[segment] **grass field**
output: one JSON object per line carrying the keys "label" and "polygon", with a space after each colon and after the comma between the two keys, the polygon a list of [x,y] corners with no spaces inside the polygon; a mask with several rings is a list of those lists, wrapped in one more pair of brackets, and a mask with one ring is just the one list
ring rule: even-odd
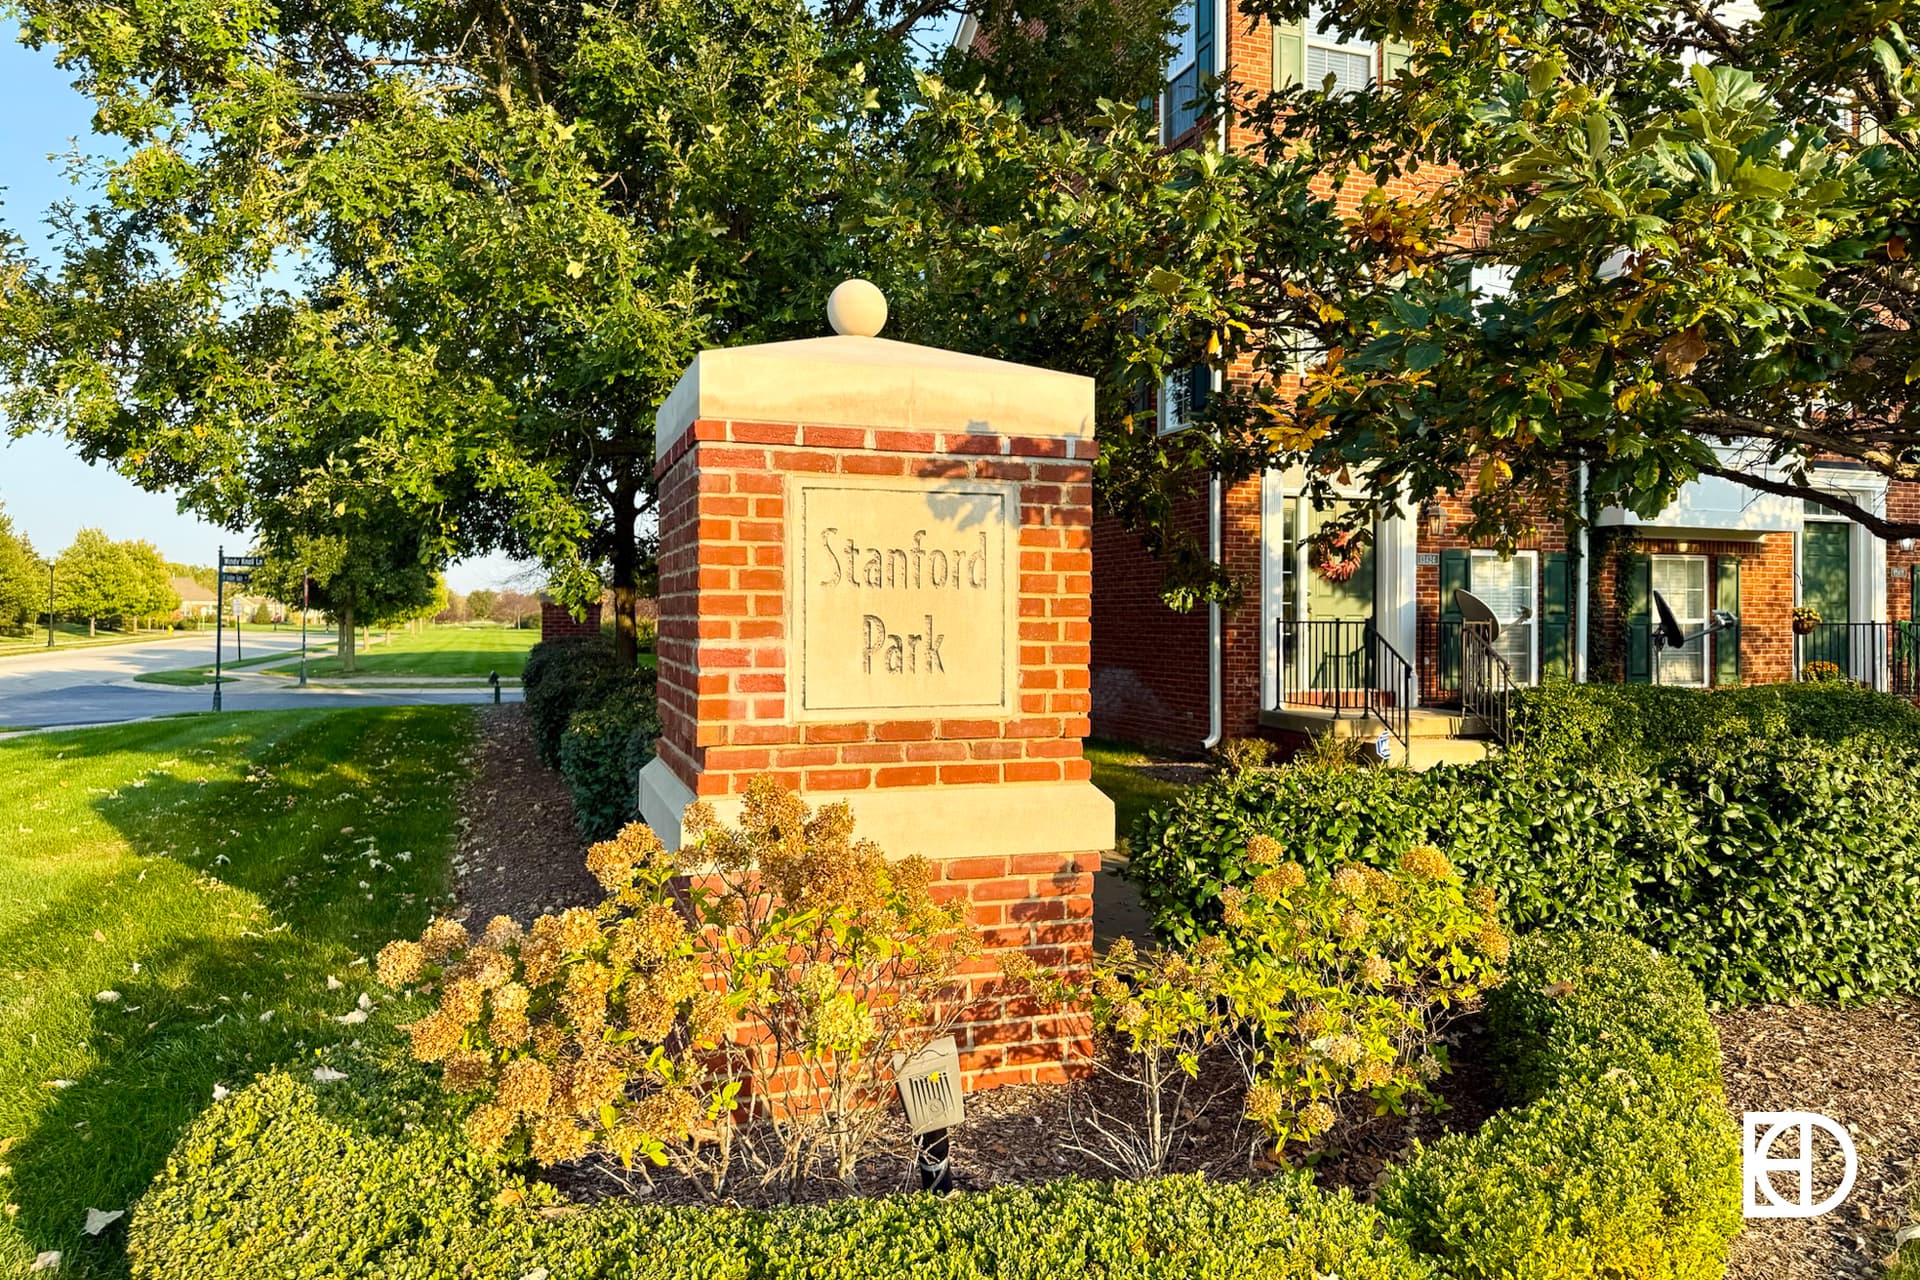
{"label": "grass field", "polygon": [[444,894],[461,756],[470,738],[470,714],[462,708],[391,708],[201,716],[0,741],[0,1079],[0,1202],[18,1209],[0,1217],[0,1274],[24,1274],[40,1251],[61,1251],[60,1276],[124,1276],[124,1219],[93,1239],[81,1233],[88,1209],[125,1210],[154,1176],[185,1124],[210,1102],[216,1085],[233,1088],[272,1066],[354,1068],[395,1034],[378,1013],[362,1025],[343,1024],[363,989],[379,996],[364,960],[390,938],[417,933]]}
{"label": "grass field", "polygon": [[[424,627],[418,632],[396,631],[384,642],[359,651],[355,676],[483,677],[496,670],[503,680],[521,676],[528,650],[540,639],[538,630],[454,625]],[[339,657],[309,663],[309,678],[340,678],[345,674]]]}
{"label": "grass field", "polygon": [[[210,684],[214,681],[214,668],[212,663],[200,666],[139,674],[133,677],[134,681],[174,686],[194,686]],[[222,664],[222,683],[226,682],[225,672],[235,669],[251,668],[270,663],[289,662],[290,656],[286,653],[278,651],[233,661],[227,661]],[[292,660],[291,671],[298,673],[297,650]],[[313,664],[312,654],[317,646],[309,646],[309,667]],[[331,643],[318,647],[330,652]]]}

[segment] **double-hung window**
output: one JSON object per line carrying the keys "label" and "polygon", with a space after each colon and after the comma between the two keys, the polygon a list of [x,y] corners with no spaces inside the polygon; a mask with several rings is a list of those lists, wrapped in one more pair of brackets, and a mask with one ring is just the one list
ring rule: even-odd
{"label": "double-hung window", "polygon": [[1163,380],[1159,405],[1158,428],[1160,434],[1168,434],[1191,426],[1210,399],[1215,388],[1215,373],[1203,363],[1176,370]]}
{"label": "double-hung window", "polygon": [[1313,90],[1325,86],[1330,93],[1362,92],[1373,84],[1377,65],[1377,48],[1374,43],[1357,36],[1349,38],[1329,26],[1321,29],[1327,10],[1320,3],[1310,6],[1304,25],[1305,86]]}
{"label": "double-hung window", "polygon": [[1707,685],[1706,639],[1698,635],[1708,623],[1708,559],[1699,555],[1656,555],[1651,558],[1651,588],[1664,599],[1674,615],[1683,635],[1694,637],[1681,647],[1666,647],[1659,650],[1659,684],[1700,687]]}

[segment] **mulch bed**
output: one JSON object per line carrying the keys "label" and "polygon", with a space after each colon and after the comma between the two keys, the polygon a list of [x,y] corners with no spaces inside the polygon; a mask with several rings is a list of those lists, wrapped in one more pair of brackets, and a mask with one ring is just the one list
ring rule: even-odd
{"label": "mulch bed", "polygon": [[[956,1184],[962,1191],[1041,1182],[1070,1175],[1101,1180],[1120,1175],[1096,1153],[1104,1150],[1086,1125],[1093,1110],[1121,1121],[1139,1114],[1125,1088],[1098,1076],[1074,1085],[1009,1086],[966,1097],[966,1120],[952,1133],[951,1150]],[[1500,1104],[1487,1064],[1484,1025],[1478,1018],[1465,1018],[1448,1037],[1454,1070],[1439,1086],[1445,1108],[1421,1110],[1407,1116],[1372,1116],[1356,1101],[1338,1125],[1310,1150],[1289,1149],[1288,1160],[1311,1167],[1316,1182],[1327,1190],[1346,1189],[1368,1201],[1393,1165],[1409,1159],[1416,1141],[1431,1142],[1447,1133],[1475,1130]],[[1261,1158],[1257,1132],[1242,1116],[1240,1083],[1226,1063],[1191,1087],[1184,1134],[1166,1173],[1202,1173],[1221,1180],[1260,1180],[1292,1167]],[[901,1118],[894,1114],[849,1186],[825,1177],[811,1180],[796,1199],[805,1203],[918,1189],[914,1147]],[[704,1203],[702,1192],[671,1171],[658,1172],[650,1185],[609,1165],[591,1160],[551,1172],[554,1182],[579,1201],[633,1194],[655,1203]],[[779,1190],[754,1186],[743,1168],[736,1176],[732,1204],[769,1205],[788,1201]]]}
{"label": "mulch bed", "polygon": [[[1849,1126],[1862,1164],[1849,1202],[1822,1219],[1752,1221],[1733,1244],[1728,1280],[1866,1280],[1883,1275],[1894,1232],[1909,1221],[1909,1196],[1920,1167],[1920,1001],[1900,1000],[1842,1009],[1808,1005],[1765,1006],[1717,1014],[1731,1111],[1806,1110],[1825,1114]],[[476,927],[498,913],[526,922],[541,913],[599,901],[598,887],[584,869],[585,842],[576,834],[570,798],[559,776],[536,760],[522,707],[512,704],[481,709],[473,779],[466,794],[455,871],[459,907]],[[1098,1178],[1113,1172],[1072,1141],[1070,1119],[1095,1090],[1111,1091],[1097,1082],[1073,1086],[1010,1087],[967,1098],[967,1123],[953,1136],[956,1177],[965,1188],[1031,1182],[1072,1174]],[[1477,1128],[1500,1102],[1487,1069],[1482,1025],[1466,1020],[1457,1029],[1453,1073],[1441,1088],[1451,1110],[1404,1117],[1347,1116],[1310,1158],[1318,1183],[1369,1198],[1390,1165],[1406,1160],[1414,1141]],[[1173,1168],[1231,1178],[1266,1177],[1275,1166],[1249,1158],[1253,1138],[1238,1118],[1237,1093],[1226,1089],[1193,1125]],[[903,1190],[916,1186],[911,1140],[895,1117],[852,1188],[817,1182],[814,1197]],[[628,1192],[610,1173],[589,1165],[556,1171],[556,1180],[582,1199]],[[644,1194],[665,1201],[695,1201],[697,1191],[668,1177]],[[1836,1186],[1837,1169],[1822,1169],[1815,1185]],[[1190,765],[1155,765],[1154,770],[1200,769]]]}
{"label": "mulch bed", "polygon": [[[1728,1280],[1865,1280],[1883,1275],[1894,1232],[1909,1221],[1909,1196],[1920,1158],[1920,1001],[1896,1000],[1849,1008],[1796,1005],[1764,1006],[1716,1014],[1730,1107],[1737,1117],[1747,1111],[1812,1111],[1846,1125],[1860,1154],[1858,1178],[1847,1203],[1817,1219],[1775,1219],[1750,1221],[1732,1246]],[[1839,1184],[1841,1160],[1834,1155],[1822,1159],[1815,1178],[1816,1197]],[[1790,1137],[1772,1154],[1792,1156]],[[1777,1180],[1783,1194],[1793,1191],[1785,1175]]]}
{"label": "mulch bed", "polygon": [[458,847],[454,859],[454,891],[463,919],[476,930],[497,914],[509,915],[524,925],[540,914],[598,902],[603,894],[585,867],[585,842],[578,834],[570,795],[558,773],[542,765],[535,755],[531,729],[521,704],[505,704],[480,708],[472,778],[463,797]]}

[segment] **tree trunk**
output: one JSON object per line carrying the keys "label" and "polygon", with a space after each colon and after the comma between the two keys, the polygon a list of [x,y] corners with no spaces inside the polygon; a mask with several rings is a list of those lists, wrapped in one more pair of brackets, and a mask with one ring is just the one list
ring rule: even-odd
{"label": "tree trunk", "polygon": [[636,613],[638,556],[636,533],[638,518],[637,488],[630,463],[622,467],[616,486],[613,505],[613,544],[610,558],[614,615],[616,657],[624,667],[636,665],[638,657]]}
{"label": "tree trunk", "polygon": [[97,630],[96,625],[97,619],[93,617],[89,617],[89,638],[94,638],[97,634]]}
{"label": "tree trunk", "polygon": [[338,616],[338,654],[341,660],[343,672],[349,674],[354,673],[356,656],[355,643],[356,636],[352,608],[342,608]]}

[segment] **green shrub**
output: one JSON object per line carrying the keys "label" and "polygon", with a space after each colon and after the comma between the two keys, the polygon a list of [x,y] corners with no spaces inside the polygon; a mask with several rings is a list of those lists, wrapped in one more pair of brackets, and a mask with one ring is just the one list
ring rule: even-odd
{"label": "green shrub", "polygon": [[1837,744],[1869,739],[1883,743],[1920,743],[1920,710],[1906,700],[1845,683],[1801,683],[1704,690],[1646,685],[1578,684],[1556,681],[1518,692],[1513,719],[1516,752],[1542,763],[1568,768],[1644,772],[1665,761],[1681,757],[1719,758],[1739,753],[1749,741],[1806,738]]}
{"label": "green shrub", "polygon": [[1599,1280],[1603,1277],[1721,1280],[1728,1240],[1740,1228],[1738,1136],[1724,1105],[1717,1041],[1699,985],[1674,962],[1617,933],[1582,932],[1533,935],[1517,944],[1505,983],[1488,998],[1502,1081],[1522,1105],[1497,1114],[1475,1134],[1443,1138],[1390,1176],[1377,1203],[1415,1250],[1437,1258],[1451,1280]]}
{"label": "green shrub", "polygon": [[1879,729],[1850,734],[1822,696],[1786,699],[1808,734],[1739,739],[1739,748],[1672,758],[1644,773],[1584,772],[1528,754],[1431,771],[1284,769],[1222,775],[1149,812],[1132,833],[1129,869],[1161,937],[1187,945],[1214,925],[1223,889],[1246,886],[1257,872],[1244,853],[1254,835],[1271,835],[1296,860],[1322,867],[1353,856],[1382,861],[1422,842],[1440,846],[1470,881],[1497,889],[1506,921],[1516,929],[1596,927],[1624,931],[1674,956],[1700,977],[1711,1000],[1726,1004],[1790,998],[1861,999],[1920,989],[1920,937],[1909,924],[1920,912],[1920,750]]}
{"label": "green shrub", "polygon": [[1692,831],[1679,797],[1659,796],[1652,780],[1630,777],[1586,779],[1573,787],[1562,777],[1508,767],[1497,761],[1416,772],[1394,769],[1283,769],[1220,775],[1149,811],[1131,834],[1127,874],[1138,886],[1157,933],[1170,942],[1189,945],[1218,921],[1222,889],[1248,887],[1259,870],[1245,854],[1256,835],[1277,839],[1292,859],[1324,869],[1358,857],[1391,867],[1408,848],[1431,843],[1446,853],[1470,883],[1491,885],[1501,894],[1503,919],[1518,930],[1551,927],[1627,927],[1636,920],[1637,887],[1648,865],[1666,862]]}
{"label": "green shrub", "polygon": [[1801,738],[1750,744],[1743,754],[1718,761],[1680,761],[1666,770],[1667,787],[1686,797],[1698,830],[1672,863],[1655,867],[1641,894],[1643,922],[1633,931],[1702,975],[1711,998],[1728,1004],[1800,997],[1857,1000],[1920,990],[1920,855],[1920,752],[1865,739],[1831,745]]}
{"label": "green shrub", "polygon": [[788,1277],[883,1280],[907,1276],[952,1280],[1042,1280],[1086,1274],[1124,1280],[1257,1279],[1429,1280],[1436,1272],[1382,1232],[1377,1214],[1346,1196],[1323,1196],[1301,1176],[1246,1186],[1183,1178],[1112,1184],[1069,1180],[952,1197],[904,1195],[768,1211],[721,1208],[645,1208],[615,1201],[584,1208],[563,1204],[550,1185],[523,1182],[464,1152],[443,1130],[421,1125],[400,1140],[366,1134],[329,1111],[306,1083],[275,1075],[233,1094],[196,1120],[132,1215],[128,1251],[136,1280],[328,1279],[349,1275],[431,1280],[519,1277],[543,1267],[559,1280],[755,1280]]}
{"label": "green shrub", "polygon": [[591,637],[544,641],[530,649],[522,677],[523,695],[539,759],[550,767],[560,766],[561,740],[576,709],[598,705],[637,685],[650,684],[651,674],[620,663],[611,646]]}
{"label": "green shrub", "polygon": [[1539,932],[1517,941],[1504,983],[1487,996],[1491,1027],[1502,1085],[1522,1103],[1544,1097],[1569,1079],[1599,1077],[1618,1067],[1642,1077],[1692,1082],[1706,1091],[1720,1088],[1719,1046],[1699,982],[1672,958],[1659,955],[1645,944],[1612,932]]}
{"label": "green shrub", "polygon": [[612,683],[610,697],[597,705],[580,707],[571,714],[560,740],[559,767],[572,795],[576,821],[582,834],[590,839],[606,839],[637,816],[636,775],[654,755],[653,746],[661,727],[651,686],[636,681]]}
{"label": "green shrub", "polygon": [[1388,1178],[1377,1204],[1412,1248],[1435,1259],[1449,1280],[1640,1280],[1722,1280],[1728,1242],[1741,1226],[1738,1136],[1717,1092],[1618,1070],[1597,1078],[1576,1079],[1524,1107],[1498,1113],[1475,1134],[1450,1137],[1424,1149]]}

